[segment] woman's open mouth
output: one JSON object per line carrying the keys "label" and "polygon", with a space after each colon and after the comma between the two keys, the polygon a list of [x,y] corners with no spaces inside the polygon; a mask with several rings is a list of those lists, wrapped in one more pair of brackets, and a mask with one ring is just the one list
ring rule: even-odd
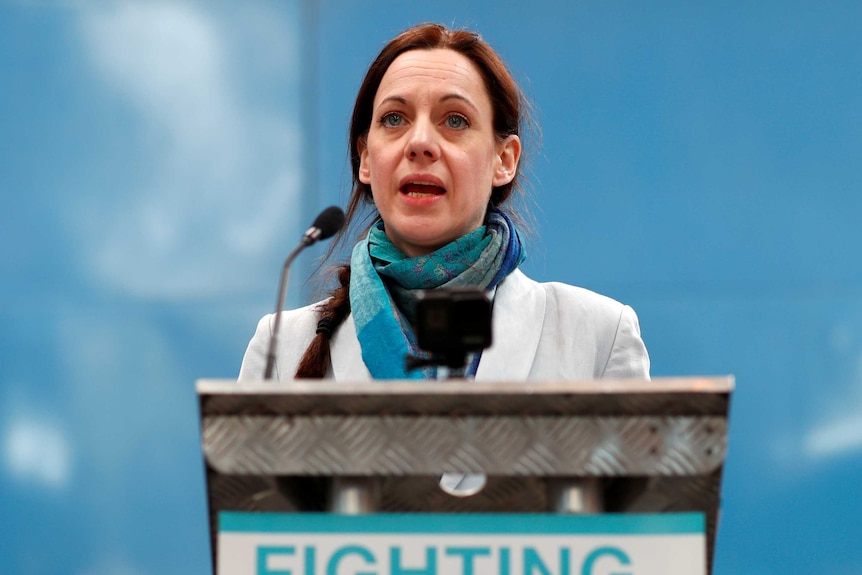
{"label": "woman's open mouth", "polygon": [[401,186],[400,191],[401,193],[414,198],[427,198],[441,195],[446,193],[446,190],[442,187],[430,182],[408,182]]}

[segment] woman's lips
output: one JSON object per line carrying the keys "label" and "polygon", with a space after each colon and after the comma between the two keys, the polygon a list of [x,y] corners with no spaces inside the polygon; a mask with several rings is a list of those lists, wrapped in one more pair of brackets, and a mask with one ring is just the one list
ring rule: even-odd
{"label": "woman's lips", "polygon": [[438,196],[445,193],[445,189],[434,184],[426,183],[409,182],[401,186],[400,192],[408,196],[417,198]]}

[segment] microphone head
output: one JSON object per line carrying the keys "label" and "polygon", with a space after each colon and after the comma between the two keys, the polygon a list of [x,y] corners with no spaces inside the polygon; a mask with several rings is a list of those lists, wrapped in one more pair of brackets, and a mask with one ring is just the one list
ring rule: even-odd
{"label": "microphone head", "polygon": [[319,234],[316,239],[319,240],[328,239],[339,231],[345,223],[345,215],[342,209],[337,206],[330,206],[322,211],[317,217],[311,227],[319,229]]}

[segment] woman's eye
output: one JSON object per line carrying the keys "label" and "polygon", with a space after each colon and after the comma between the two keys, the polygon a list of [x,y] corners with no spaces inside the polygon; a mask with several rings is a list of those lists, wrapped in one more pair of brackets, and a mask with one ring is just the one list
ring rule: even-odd
{"label": "woman's eye", "polygon": [[464,128],[468,126],[467,120],[462,116],[457,114],[453,114],[448,116],[446,120],[447,126],[454,129],[459,129]]}
{"label": "woman's eye", "polygon": [[384,126],[392,127],[396,127],[401,125],[403,121],[403,117],[397,113],[392,112],[386,114],[382,117],[381,122]]}

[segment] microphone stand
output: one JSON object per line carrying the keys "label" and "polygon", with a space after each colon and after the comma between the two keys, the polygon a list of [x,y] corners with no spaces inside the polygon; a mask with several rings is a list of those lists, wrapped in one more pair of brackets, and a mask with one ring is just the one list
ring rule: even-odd
{"label": "microphone stand", "polygon": [[282,269],[279,288],[276,305],[275,317],[273,327],[273,331],[270,338],[267,356],[267,362],[264,377],[265,381],[271,379],[274,366],[276,353],[278,336],[280,327],[281,311],[284,304],[284,300],[289,273],[289,269],[293,261],[302,250],[314,241],[308,241],[305,236],[301,242],[287,257]]}

